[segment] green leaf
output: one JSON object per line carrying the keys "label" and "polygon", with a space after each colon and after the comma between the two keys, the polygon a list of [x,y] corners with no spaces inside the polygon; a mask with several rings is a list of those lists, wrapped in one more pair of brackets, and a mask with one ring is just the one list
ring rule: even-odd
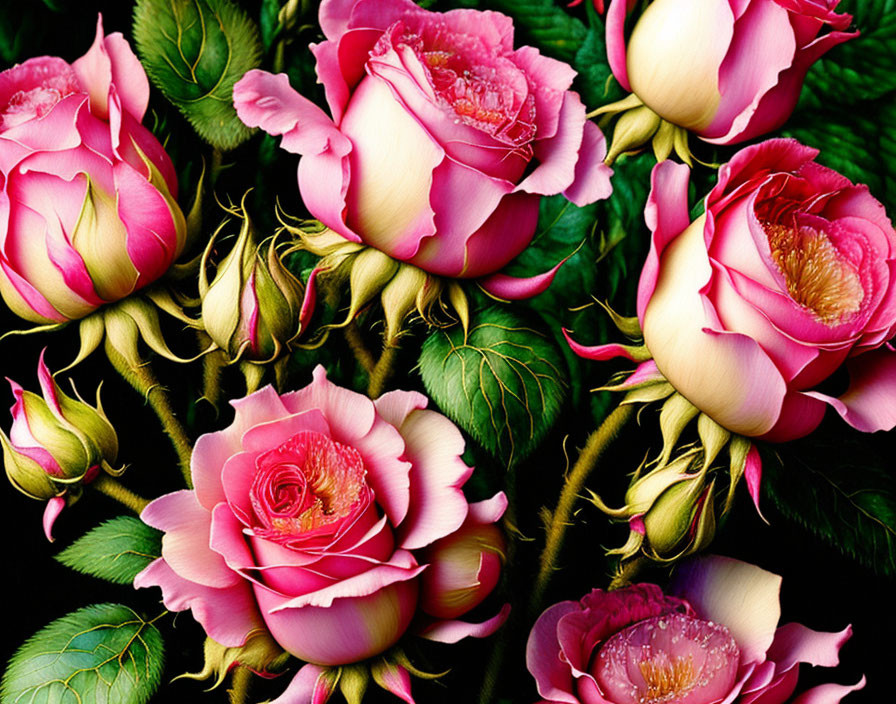
{"label": "green leaf", "polygon": [[896,88],[896,0],[846,0],[837,6],[837,11],[851,13],[860,35],[832,49],[811,67],[807,74],[801,99],[801,108],[813,109],[831,104],[854,104],[860,101],[878,98]]}
{"label": "green leaf", "polygon": [[163,667],[163,642],[159,631],[126,606],[115,604],[100,604],[85,607],[54,621],[26,641],[13,656],[0,684],[0,703],[5,704],[42,703],[51,704],[144,704],[159,686]]}
{"label": "green leaf", "polygon": [[527,325],[525,321],[515,314],[492,306],[474,316],[467,340],[460,326],[447,330],[437,330],[426,340],[421,351],[419,367],[425,388],[441,409],[480,444],[509,467],[527,456],[535,447],[556,419],[561,409],[567,384],[562,354],[550,339]]}
{"label": "green leaf", "polygon": [[161,533],[135,517],[121,516],[105,522],[84,535],[56,556],[58,561],[74,570],[119,584],[131,584],[135,576],[151,562],[161,555]]}
{"label": "green leaf", "polygon": [[589,111],[625,97],[626,92],[613,76],[607,59],[604,26],[598,17],[589,29],[574,58],[573,66],[579,73],[575,85]]}
{"label": "green leaf", "polygon": [[150,78],[159,89],[187,118],[201,137],[222,151],[233,149],[250,136],[252,131],[239,120],[232,104],[232,86],[246,71],[259,66],[262,50],[257,26],[231,0],[138,0],[134,13],[133,33],[141,60]]}
{"label": "green leaf", "polygon": [[841,432],[818,432],[805,440],[776,447],[776,455],[763,453],[763,492],[786,518],[797,523],[856,561],[882,575],[896,577],[896,479],[892,474],[891,464],[873,451],[867,438],[845,429]]}
{"label": "green leaf", "polygon": [[39,30],[39,24],[33,13],[34,8],[30,4],[26,6],[16,3],[0,4],[0,59],[4,64],[12,65],[22,58],[23,50],[30,44],[34,44]]}

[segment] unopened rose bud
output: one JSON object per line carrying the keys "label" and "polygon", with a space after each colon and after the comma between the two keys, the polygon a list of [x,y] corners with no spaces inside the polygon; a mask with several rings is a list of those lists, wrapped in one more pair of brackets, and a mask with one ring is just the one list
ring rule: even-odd
{"label": "unopened rose bud", "polygon": [[420,600],[421,608],[430,615],[443,619],[453,619],[465,614],[483,601],[497,585],[504,559],[505,540],[501,531],[493,522],[485,523],[478,522],[472,515],[458,531],[436,542],[425,551],[422,561],[430,565],[421,575],[421,589]]}
{"label": "unopened rose bud", "polygon": [[252,362],[267,362],[276,359],[302,331],[304,321],[303,312],[304,287],[285,267],[279,257],[274,238],[257,244],[251,223],[245,213],[241,213],[242,225],[239,236],[232,250],[218,267],[214,280],[209,285],[207,274],[208,258],[213,242],[209,244],[204,257],[200,282],[203,324],[210,337],[233,360],[241,359]]}
{"label": "unopened rose bud", "polygon": [[[43,395],[26,391],[18,384],[10,380],[15,402],[11,410],[13,422],[8,436],[0,431],[4,462],[7,475],[14,486],[27,495],[38,500],[50,501],[64,495],[68,504],[79,498],[81,484],[91,481],[102,468],[109,471],[117,456],[118,444],[116,433],[106,417],[98,400],[96,407],[65,395],[54,381],[44,362],[42,353],[38,367],[38,375]],[[59,511],[59,501],[54,501],[49,509],[54,519]],[[53,520],[47,520],[44,525],[49,539]]]}

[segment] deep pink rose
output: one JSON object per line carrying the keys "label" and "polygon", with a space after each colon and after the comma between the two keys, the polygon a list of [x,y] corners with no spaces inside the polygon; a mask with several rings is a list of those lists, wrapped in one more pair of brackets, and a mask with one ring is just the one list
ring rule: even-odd
{"label": "deep pink rose", "polygon": [[[896,426],[896,354],[888,342],[896,332],[896,233],[881,204],[867,190],[813,161],[818,152],[793,140],[778,139],[741,149],[719,172],[718,183],[705,200],[705,214],[689,223],[687,196],[689,168],[669,162],[655,166],[646,217],[653,233],[651,250],[641,275],[638,292],[638,315],[652,360],[644,364],[661,373],[681,395],[720,425],[737,434],[779,441],[805,436],[819,424],[829,404],[851,425],[865,433]],[[845,365],[851,384],[838,398],[813,389]],[[574,347],[580,354],[600,360],[621,352],[620,346]]]}
{"label": "deep pink rose", "polygon": [[24,319],[40,323],[61,323],[83,317],[105,303],[116,301],[159,278],[184,248],[185,220],[176,202],[177,182],[171,161],[155,137],[140,124],[148,103],[149,87],[143,67],[119,32],[105,37],[100,18],[95,41],[87,54],[70,65],[57,57],[36,57],[0,73],[0,292],[10,309]]}
{"label": "deep pink rose", "polygon": [[[838,664],[839,649],[851,635],[850,626],[839,633],[816,632],[795,622],[778,627],[780,577],[746,562],[710,555],[679,566],[670,596],[651,584],[635,584],[609,593],[596,589],[578,601],[563,601],[547,609],[535,623],[527,644],[527,666],[536,681],[542,704],[640,704],[666,702],[681,704],[783,704],[797,688],[799,663],[832,667]],[[824,684],[802,693],[791,704],[836,704],[848,693],[864,686],[864,678],[854,686]]]}
{"label": "deep pink rose", "polygon": [[[461,488],[473,471],[461,459],[465,444],[459,430],[443,415],[426,409],[427,398],[415,392],[393,391],[374,400],[330,383],[319,366],[309,387],[279,396],[270,386],[232,403],[237,413],[229,428],[200,437],[191,460],[195,490],[171,493],[152,502],[141,515],[145,522],[164,531],[162,555],[135,578],[135,587],[161,586],[166,607],[175,611],[190,609],[212,639],[226,646],[241,647],[254,629],[266,629],[283,649],[309,663],[289,688],[284,701],[302,701],[313,692],[322,667],[350,664],[384,652],[400,639],[415,618],[414,630],[425,637],[444,642],[490,634],[505,620],[506,610],[480,625],[446,619],[434,606],[443,601],[440,591],[454,586],[429,579],[423,591],[420,580],[444,558],[440,543],[472,526],[493,524],[503,513],[507,500],[501,492],[488,501],[468,505]],[[450,619],[472,609],[487,594],[483,593]]]}
{"label": "deep pink rose", "polygon": [[481,277],[496,272],[523,250],[535,234],[540,196],[561,193],[579,205],[610,195],[609,169],[601,163],[607,149],[599,128],[585,119],[585,109],[578,95],[568,90],[576,73],[566,64],[540,55],[534,47],[513,48],[513,21],[500,13],[459,9],[444,13],[425,11],[409,0],[323,0],[319,20],[328,41],[312,46],[332,117],[291,89],[286,76],[250,71],[234,88],[234,104],[243,122],[282,137],[282,148],[303,155],[298,174],[300,192],[310,212],[328,227],[352,242],[363,242],[433,274],[454,277]]}
{"label": "deep pink rose", "polygon": [[[765,134],[781,126],[791,114],[797,102],[806,73],[810,66],[832,47],[858,35],[842,31],[851,24],[852,16],[834,12],[840,0],[654,0],[640,17],[626,45],[624,30],[626,12],[634,7],[634,0],[612,0],[607,16],[606,29],[608,59],[616,79],[664,120],[692,131],[706,141],[718,144],[733,144]],[[835,29],[818,36],[827,25]]]}

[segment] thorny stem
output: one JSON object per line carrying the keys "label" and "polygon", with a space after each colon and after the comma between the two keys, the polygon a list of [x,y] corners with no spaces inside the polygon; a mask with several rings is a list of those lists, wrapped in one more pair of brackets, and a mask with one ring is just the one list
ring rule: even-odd
{"label": "thorny stem", "polygon": [[132,365],[109,344],[106,349],[109,360],[126,381],[145,398],[158,417],[178,456],[181,471],[188,488],[192,488],[190,465],[192,445],[187,433],[174,412],[167,394],[156,378],[148,363],[136,366]]}
{"label": "thorny stem", "polygon": [[647,562],[647,558],[642,555],[633,558],[623,562],[621,562],[609,586],[609,590],[615,590],[629,585],[637,576],[640,572],[642,568]]}
{"label": "thorny stem", "polygon": [[[221,373],[227,362],[225,353],[221,350],[215,350],[203,356],[203,398],[216,408],[220,402],[221,392],[220,379]],[[207,334],[202,331],[198,331],[197,336],[201,347],[207,347],[211,341]]]}
{"label": "thorny stem", "polygon": [[116,480],[108,475],[101,473],[91,485],[102,493],[119,502],[139,515],[142,511],[150,502],[131,491],[125,487]]}
{"label": "thorny stem", "polygon": [[563,487],[548,528],[544,550],[541,555],[539,570],[529,602],[529,615],[532,619],[540,613],[543,598],[549,582],[556,568],[555,564],[559,555],[576,500],[583,489],[588,478],[606,449],[618,435],[635,411],[632,403],[619,406],[605,418],[601,426],[590,435]]}
{"label": "thorny stem", "polygon": [[248,667],[240,666],[233,671],[231,687],[228,691],[230,704],[244,704],[247,700],[251,682],[252,672]]}
{"label": "thorny stem", "polygon": [[376,361],[364,342],[356,322],[353,319],[343,330],[344,337],[352,352],[357,360],[368,374],[372,373],[376,365]]}
{"label": "thorny stem", "polygon": [[370,374],[368,390],[368,395],[371,399],[375,399],[380,396],[385,389],[386,382],[392,371],[394,362],[398,352],[398,347],[387,342],[384,345],[382,353],[379,359]]}

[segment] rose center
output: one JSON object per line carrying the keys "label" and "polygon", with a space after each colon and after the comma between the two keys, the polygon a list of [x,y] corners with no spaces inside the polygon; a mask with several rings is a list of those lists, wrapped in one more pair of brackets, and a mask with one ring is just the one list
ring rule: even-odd
{"label": "rose center", "polygon": [[69,95],[81,91],[73,70],[68,67],[66,71],[56,73],[48,67],[22,65],[10,70],[9,79],[20,84],[11,86],[13,90],[0,110],[0,132],[32,119],[43,117],[60,101]]}
{"label": "rose center", "polygon": [[263,535],[273,540],[283,540],[317,530],[341,521],[349,515],[370,490],[366,480],[366,472],[362,459],[355,449],[341,444],[318,432],[302,431],[272,450],[260,456],[256,462],[257,470],[252,483],[249,496]]}
{"label": "rose center", "polygon": [[770,246],[771,256],[786,282],[788,293],[796,303],[812,312],[817,320],[827,325],[840,324],[846,317],[859,311],[864,297],[864,291],[859,273],[853,265],[842,257],[825,232],[806,225],[790,226],[779,223],[762,223]]}
{"label": "rose center", "polygon": [[594,674],[604,697],[615,704],[708,704],[722,699],[730,692],[736,677],[739,660],[739,649],[727,629],[722,626],[681,614],[668,614],[643,621],[626,628],[609,639],[598,653]]}
{"label": "rose center", "polygon": [[381,37],[372,55],[382,55],[391,47],[410,47],[424,66],[441,108],[454,116],[455,120],[485,132],[502,142],[516,146],[523,146],[532,140],[535,134],[535,102],[524,73],[511,61],[487,47],[476,37],[451,31],[443,22],[428,23],[418,31],[411,30],[402,22],[398,22]]}

